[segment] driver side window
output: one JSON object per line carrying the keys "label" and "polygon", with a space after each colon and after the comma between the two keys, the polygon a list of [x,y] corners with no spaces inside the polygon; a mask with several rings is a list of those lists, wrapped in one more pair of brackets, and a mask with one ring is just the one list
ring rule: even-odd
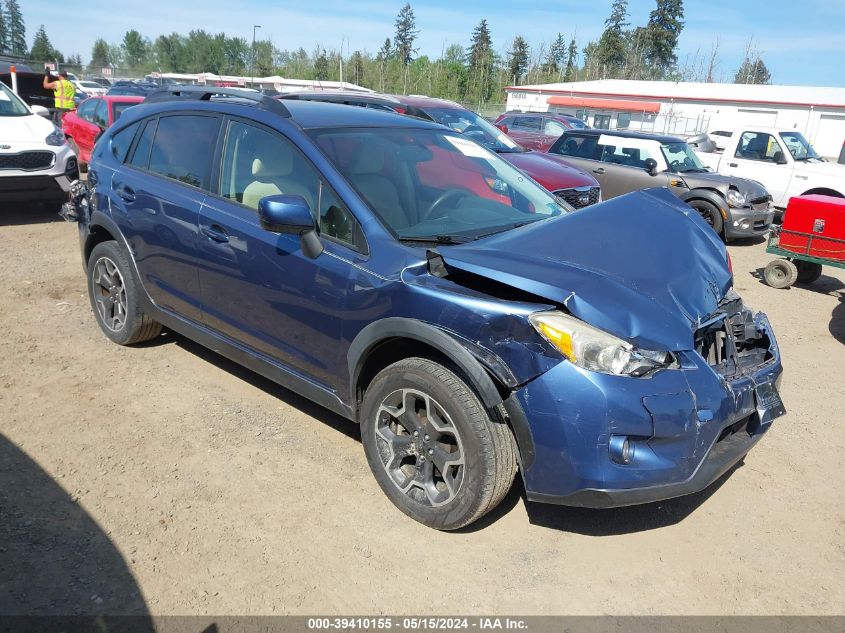
{"label": "driver side window", "polygon": [[756,132],[746,132],[742,134],[735,155],[736,158],[769,162],[775,162],[775,155],[781,151],[780,145],[772,135],[766,133]]}
{"label": "driver side window", "polygon": [[321,235],[331,238],[360,251],[365,251],[366,245],[360,226],[354,217],[328,185],[323,182],[308,160],[291,142],[274,132],[238,121],[230,121],[223,152],[223,162],[218,193],[222,197],[256,211],[262,198],[273,195],[298,195],[304,199],[319,222]]}

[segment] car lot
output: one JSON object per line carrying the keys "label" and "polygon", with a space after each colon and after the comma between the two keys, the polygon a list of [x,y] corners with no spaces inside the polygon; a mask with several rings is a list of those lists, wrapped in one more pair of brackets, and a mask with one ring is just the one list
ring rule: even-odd
{"label": "car lot", "polygon": [[0,561],[0,612],[41,613],[147,611],[158,614],[347,613],[520,613],[835,614],[845,605],[845,527],[841,481],[845,396],[845,273],[829,268],[813,287],[776,291],[762,284],[758,276],[770,258],[761,242],[730,245],[737,288],[749,304],[770,314],[786,367],[782,395],[789,412],[735,471],[701,495],[642,507],[596,511],[526,505],[517,486],[497,512],[457,535],[433,531],[406,518],[384,497],[368,469],[355,429],[348,422],[180,337],[170,336],[138,348],[120,348],[108,342],[94,322],[86,297],[75,227],[58,221],[52,213],[4,208],[0,215],[0,316],[5,329],[0,349]]}

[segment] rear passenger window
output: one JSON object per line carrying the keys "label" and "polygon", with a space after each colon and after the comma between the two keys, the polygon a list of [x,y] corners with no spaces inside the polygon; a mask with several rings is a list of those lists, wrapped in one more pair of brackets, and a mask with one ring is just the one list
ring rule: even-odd
{"label": "rear passenger window", "polygon": [[218,118],[198,115],[176,115],[160,117],[150,153],[148,170],[185,184],[208,190],[210,183],[210,166],[217,140]]}
{"label": "rear passenger window", "polygon": [[127,127],[113,134],[111,140],[111,151],[115,158],[120,162],[124,162],[135,135],[140,125],[139,123],[133,123]]}
{"label": "rear passenger window", "polygon": [[597,137],[593,135],[588,136],[584,136],[572,134],[566,134],[556,142],[550,152],[562,155],[596,160]]}
{"label": "rear passenger window", "polygon": [[156,129],[157,119],[148,120],[133,151],[129,164],[135,167],[143,169],[147,169],[152,141]]}

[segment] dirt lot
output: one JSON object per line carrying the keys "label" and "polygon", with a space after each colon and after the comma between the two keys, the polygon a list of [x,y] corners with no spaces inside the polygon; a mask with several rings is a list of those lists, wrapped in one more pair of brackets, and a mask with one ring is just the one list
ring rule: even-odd
{"label": "dirt lot", "polygon": [[110,344],[95,325],[86,296],[75,227],[55,220],[53,214],[6,210],[0,221],[0,613],[306,614],[541,613],[600,614],[835,614],[845,608],[845,547],[843,477],[845,438],[845,273],[830,268],[813,287],[776,291],[759,282],[759,271],[770,259],[761,243],[731,245],[737,288],[749,304],[768,313],[779,337],[786,370],[782,393],[788,411],[740,467],[704,493],[689,498],[629,509],[592,511],[526,504],[518,484],[497,513],[462,534],[438,533],[412,522],[390,505],[370,476],[355,428],[347,422],[178,336],[165,335],[155,344],[129,349]]}

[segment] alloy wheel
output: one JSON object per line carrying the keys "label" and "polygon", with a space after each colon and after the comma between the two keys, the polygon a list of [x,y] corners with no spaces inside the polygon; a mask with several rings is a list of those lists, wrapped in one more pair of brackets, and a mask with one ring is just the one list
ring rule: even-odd
{"label": "alloy wheel", "polygon": [[393,483],[400,491],[418,503],[432,507],[441,506],[451,501],[460,490],[465,474],[464,450],[458,431],[443,407],[429,395],[415,389],[402,389],[393,392],[384,399],[378,410],[374,421],[379,454],[383,467]]}
{"label": "alloy wheel", "polygon": [[103,324],[111,330],[116,332],[122,330],[126,322],[127,312],[126,290],[123,278],[116,264],[107,257],[101,257],[96,263],[92,271],[93,297],[98,314]]}

